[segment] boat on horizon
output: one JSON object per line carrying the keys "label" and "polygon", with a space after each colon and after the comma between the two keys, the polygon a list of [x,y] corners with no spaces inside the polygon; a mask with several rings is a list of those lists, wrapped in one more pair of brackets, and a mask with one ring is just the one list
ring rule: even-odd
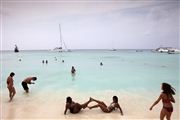
{"label": "boat on horizon", "polygon": [[117,51],[117,49],[111,49],[111,51]]}
{"label": "boat on horizon", "polygon": [[154,50],[151,51],[153,52],[166,53],[171,54],[180,53],[180,50],[172,47],[160,47]]}
{"label": "boat on horizon", "polygon": [[[60,35],[59,40],[60,38],[60,47],[56,47],[50,51],[63,52],[71,52],[71,50],[69,49],[67,49],[67,47],[65,43],[62,38],[61,27],[60,23],[59,25],[59,29]],[[63,48],[64,45],[64,50]]]}
{"label": "boat on horizon", "polygon": [[169,49],[167,53],[170,54],[178,54],[176,53],[180,54],[180,50],[178,49],[170,49],[170,51]]}
{"label": "boat on horizon", "polygon": [[19,52],[19,50],[16,44],[15,43],[15,47],[14,51],[15,53]]}

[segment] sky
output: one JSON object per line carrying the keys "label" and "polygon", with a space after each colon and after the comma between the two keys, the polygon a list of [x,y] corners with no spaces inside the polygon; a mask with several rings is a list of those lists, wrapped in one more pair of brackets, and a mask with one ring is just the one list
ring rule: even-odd
{"label": "sky", "polygon": [[61,26],[61,30],[62,38],[68,49],[139,49],[154,49],[161,46],[166,47],[171,47],[180,48],[179,30],[180,26],[179,22],[180,20],[180,2],[176,0],[104,0],[42,0],[1,0],[1,7],[0,11],[1,23],[1,50],[13,50],[16,43],[20,50],[35,50],[52,49],[60,46],[60,40],[59,23]]}

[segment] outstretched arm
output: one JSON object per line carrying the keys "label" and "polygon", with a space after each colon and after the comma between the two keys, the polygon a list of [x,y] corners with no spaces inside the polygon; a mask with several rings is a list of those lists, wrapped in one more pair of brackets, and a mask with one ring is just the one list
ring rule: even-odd
{"label": "outstretched arm", "polygon": [[155,105],[159,103],[159,101],[162,99],[161,94],[159,97],[153,104],[150,108],[151,111],[152,109]]}

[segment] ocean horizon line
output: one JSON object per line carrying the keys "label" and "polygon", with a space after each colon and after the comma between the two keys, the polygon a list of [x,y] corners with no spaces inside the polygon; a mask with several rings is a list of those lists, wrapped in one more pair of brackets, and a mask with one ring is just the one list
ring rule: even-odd
{"label": "ocean horizon line", "polygon": [[[111,51],[122,50],[154,50],[152,49],[139,49],[141,48],[136,49],[132,48],[134,49],[121,49],[117,48],[119,49],[66,49],[69,50],[73,51],[86,50],[107,50]],[[52,51],[54,50],[48,49],[30,49],[24,50],[25,49],[19,51]],[[0,50],[0,51],[4,52],[9,51],[15,51],[13,50]]]}

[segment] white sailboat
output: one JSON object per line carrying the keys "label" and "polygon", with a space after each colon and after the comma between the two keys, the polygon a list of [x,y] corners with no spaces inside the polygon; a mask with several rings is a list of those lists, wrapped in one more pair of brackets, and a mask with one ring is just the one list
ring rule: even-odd
{"label": "white sailboat", "polygon": [[[68,50],[66,45],[62,38],[61,29],[61,25],[59,23],[59,29],[60,35],[59,39],[60,37],[60,47],[56,47],[52,50],[54,51],[61,52],[67,52],[68,51],[69,52],[71,50]],[[64,49],[63,47],[64,45]]]}

